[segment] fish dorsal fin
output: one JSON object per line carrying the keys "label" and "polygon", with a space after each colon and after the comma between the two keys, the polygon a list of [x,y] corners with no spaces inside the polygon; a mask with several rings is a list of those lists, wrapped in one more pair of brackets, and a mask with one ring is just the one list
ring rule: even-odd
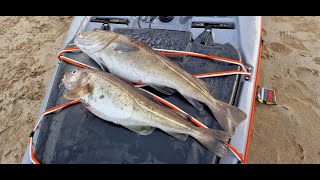
{"label": "fish dorsal fin", "polygon": [[80,99],[84,96],[90,93],[91,92],[91,88],[89,84],[87,84],[83,86],[80,86],[70,91],[65,94],[64,93],[64,98],[70,100],[75,100]]}
{"label": "fish dorsal fin", "polygon": [[139,49],[139,48],[132,45],[128,43],[122,42],[115,42],[115,45],[114,50],[116,51],[123,52],[127,52],[138,51]]}
{"label": "fish dorsal fin", "polygon": [[188,137],[188,135],[187,134],[183,134],[172,132],[165,132],[172,136],[183,141],[185,141]]}
{"label": "fish dorsal fin", "polygon": [[176,90],[166,87],[162,87],[154,85],[148,85],[160,92],[167,95],[172,95],[175,91]]}
{"label": "fish dorsal fin", "polygon": [[150,135],[153,131],[155,128],[150,126],[146,126],[132,125],[124,125],[126,126],[122,125],[125,127],[130,130],[135,132],[141,135]]}

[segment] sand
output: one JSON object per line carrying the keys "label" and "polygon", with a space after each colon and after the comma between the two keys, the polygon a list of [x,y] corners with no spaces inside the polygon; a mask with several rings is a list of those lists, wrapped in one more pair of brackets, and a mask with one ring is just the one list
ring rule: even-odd
{"label": "sand", "polygon": [[[275,89],[277,93],[278,105],[273,106],[256,103],[251,139],[249,150],[248,163],[320,163],[320,84],[320,47],[319,42],[320,34],[318,30],[320,23],[320,17],[263,17],[263,31],[265,43],[262,56],[259,80],[259,85]],[[72,18],[68,17],[0,17],[0,131],[0,163],[20,163],[27,145],[28,136],[38,114],[47,85],[51,77],[56,61],[56,54],[61,50],[64,39]]]}
{"label": "sand", "polygon": [[277,95],[278,105],[264,105],[256,101],[255,113],[253,121],[253,125],[249,150],[248,163],[294,163],[298,164],[303,163],[320,163],[320,42],[320,17],[263,17],[263,28],[264,44],[261,62],[259,80],[259,85],[276,90]]}
{"label": "sand", "polygon": [[39,111],[46,88],[52,74],[57,59],[56,54],[60,51],[70,23],[72,19],[71,17],[0,17],[0,102],[0,163],[20,163],[22,159],[26,146],[27,148],[28,135],[31,131]]}

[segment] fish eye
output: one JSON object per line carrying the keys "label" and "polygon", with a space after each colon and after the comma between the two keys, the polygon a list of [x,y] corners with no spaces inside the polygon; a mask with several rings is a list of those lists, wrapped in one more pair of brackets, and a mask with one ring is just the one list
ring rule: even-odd
{"label": "fish eye", "polygon": [[77,70],[73,70],[72,73],[73,74],[77,73]]}

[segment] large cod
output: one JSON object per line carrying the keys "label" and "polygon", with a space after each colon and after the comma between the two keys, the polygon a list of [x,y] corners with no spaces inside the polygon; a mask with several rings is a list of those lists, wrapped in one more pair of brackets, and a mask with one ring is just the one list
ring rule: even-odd
{"label": "large cod", "polygon": [[150,135],[155,128],[159,128],[172,136],[185,141],[189,135],[193,137],[209,150],[220,157],[225,157],[226,151],[227,149],[225,143],[230,139],[230,135],[223,131],[198,127],[193,125],[183,116],[177,113],[173,110],[158,103],[152,96],[148,96],[142,91],[125,81],[109,73],[97,70],[83,69],[76,69],[70,72],[67,72],[62,80],[66,88],[70,90],[64,96],[66,99],[73,100],[79,99],[89,111],[104,120],[112,122],[123,126],[130,130],[142,135]]}
{"label": "large cod", "polygon": [[82,32],[74,40],[76,46],[98,63],[102,69],[106,69],[111,73],[127,81],[134,83],[141,83],[152,87],[159,91],[168,95],[173,94],[175,89],[183,96],[195,107],[200,110],[204,107],[197,101],[199,101],[207,105],[215,118],[223,129],[232,135],[233,135],[239,124],[247,118],[246,114],[239,109],[231,105],[216,99],[211,95],[204,81],[198,79],[186,71],[166,57],[156,52],[142,43],[139,42],[129,37],[111,31],[95,30],[94,31]]}

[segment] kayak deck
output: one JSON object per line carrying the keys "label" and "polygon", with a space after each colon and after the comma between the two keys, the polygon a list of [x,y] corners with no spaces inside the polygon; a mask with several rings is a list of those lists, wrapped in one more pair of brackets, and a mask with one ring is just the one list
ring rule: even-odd
{"label": "kayak deck", "polygon": [[[211,23],[213,38],[209,38],[207,45],[212,45],[213,42],[224,44],[229,43],[237,49],[241,54],[243,63],[250,68],[251,77],[245,80],[243,76],[231,75],[240,79],[233,88],[235,88],[229,102],[238,107],[248,115],[247,119],[239,125],[234,135],[230,140],[229,144],[233,146],[243,157],[245,163],[248,151],[250,132],[253,116],[257,79],[259,71],[261,32],[261,17],[254,16],[174,16],[171,22],[161,22],[158,17],[152,22],[151,29],[155,30],[160,29],[180,31],[173,36],[177,37],[185,32],[191,32],[191,36],[194,42],[202,42],[204,36],[201,36],[205,29],[202,25]],[[114,163],[117,161],[109,161],[99,160],[100,156],[95,156],[93,151],[88,157],[88,149],[94,149],[101,148],[93,143],[93,147],[85,137],[81,143],[78,139],[84,131],[80,131],[81,127],[74,128],[77,122],[80,127],[84,122],[74,118],[69,118],[73,123],[68,124],[68,121],[60,120],[67,115],[58,115],[69,109],[75,108],[76,115],[88,115],[78,110],[86,110],[83,108],[79,108],[82,104],[78,104],[66,108],[54,114],[47,115],[39,128],[35,130],[33,137],[33,143],[36,145],[35,152],[41,163]],[[92,18],[118,18],[127,19],[129,24],[110,23],[110,28],[113,32],[118,28],[138,28],[138,16],[75,16],[71,24],[63,45],[63,47],[68,47],[78,32],[102,28],[103,23],[96,22],[92,22]],[[58,62],[50,80],[37,120],[46,109],[50,108],[61,102],[66,102],[62,97],[64,92],[63,88],[59,89],[57,83],[61,84],[61,73],[70,69],[75,68],[70,65],[67,66],[65,62]],[[202,157],[196,157],[195,163],[206,163],[233,164],[240,163],[232,152],[228,150],[226,158],[216,158],[209,155],[209,160],[201,160]],[[32,164],[29,149],[27,147],[22,162],[24,164]],[[97,126],[87,130],[88,134],[95,132],[97,137],[105,138],[106,132],[102,132],[96,131]],[[83,53],[77,54],[65,54],[64,55],[69,56],[81,61],[87,58]],[[164,162],[157,161],[154,157],[148,156],[146,163],[164,163],[177,162],[176,160]],[[103,122],[104,125],[109,123],[93,117],[86,117],[87,124],[94,122]],[[159,47],[165,49],[175,49],[170,46],[170,43],[180,42],[178,38],[173,41],[162,44],[169,47]],[[206,119],[211,117],[200,114],[200,117],[194,116],[205,124]],[[143,163],[141,159],[138,161],[131,161],[129,157],[136,158],[132,156],[127,156],[128,160],[121,163]],[[67,133],[62,133],[62,127],[70,125],[72,130]],[[147,21],[140,24],[143,29],[147,29],[150,24]],[[115,142],[104,147],[106,149],[118,144]],[[220,77],[203,79],[214,81]],[[221,87],[222,91],[226,90],[224,86],[211,87],[216,88]],[[194,143],[192,147],[188,144],[188,148],[195,150]],[[96,64],[92,61],[87,61],[88,65]],[[181,144],[187,144],[191,137],[186,142],[180,141]],[[115,157],[118,152],[110,153]],[[224,102],[225,97],[219,96]],[[185,160],[186,164],[193,161]],[[50,143],[44,142],[50,138]],[[182,59],[183,57],[173,59],[175,60]],[[202,151],[201,146],[197,151]],[[131,31],[129,34],[135,33],[135,31]],[[153,41],[159,42],[159,38]],[[165,134],[167,138],[172,136]],[[54,153],[57,149],[60,153]],[[157,43],[150,43],[154,45],[157,46]],[[211,72],[217,69],[210,69]],[[212,91],[213,94],[219,91]],[[178,104],[174,104],[184,109]],[[208,151],[204,148],[203,152]],[[44,122],[48,120],[53,122]],[[139,40],[143,41],[143,37]],[[217,95],[213,95],[218,99]],[[181,101],[185,100],[181,97]],[[73,133],[77,131],[76,135]]]}
{"label": "kayak deck", "polygon": [[[185,142],[172,137],[158,129],[148,136],[141,136],[122,127],[100,119],[87,110],[82,104],[77,104],[66,108],[56,113],[45,116],[42,122],[40,131],[35,150],[35,156],[41,162],[46,164],[57,163],[186,163],[199,164],[216,163],[219,159],[206,149],[194,139],[190,136]],[[214,43],[210,45],[204,45],[197,42],[192,42],[192,33],[185,31],[151,29],[123,28],[117,28],[113,31],[129,36],[149,45],[153,48],[188,51],[236,59],[240,59],[238,51],[230,44],[224,44]],[[238,70],[240,66],[194,57],[177,57],[169,56],[169,58],[182,67],[188,72],[192,74]],[[149,87],[145,87],[145,89],[176,105],[183,110],[191,115],[210,128],[221,129],[217,122],[211,114],[210,110],[206,107],[200,111],[196,109],[190,104],[177,92],[170,96],[162,94]],[[214,97],[225,102],[233,104],[235,99],[237,86],[239,81],[239,75],[233,75],[231,76],[226,76],[203,79],[209,86]],[[47,106],[49,108],[64,103],[69,102],[62,97],[68,90],[62,86],[58,88],[64,73],[75,68],[74,66],[61,62],[57,71]],[[66,53],[63,55],[81,62],[98,68],[96,63],[83,53]]]}

